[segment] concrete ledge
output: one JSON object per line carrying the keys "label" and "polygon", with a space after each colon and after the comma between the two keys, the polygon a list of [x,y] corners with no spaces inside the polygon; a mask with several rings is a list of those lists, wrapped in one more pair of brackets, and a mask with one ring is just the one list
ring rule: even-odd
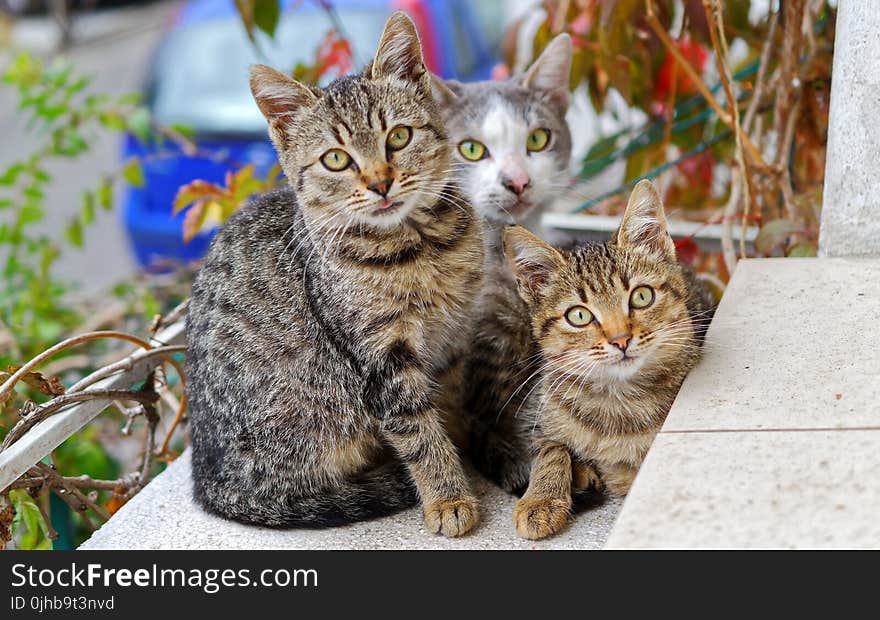
{"label": "concrete ledge", "polygon": [[836,259],[767,259],[741,261],[708,333],[704,359],[688,377],[627,498],[606,547],[615,548],[880,548],[880,430],[880,355],[874,326],[880,313],[880,260]]}
{"label": "concrete ledge", "polygon": [[880,351],[874,326],[880,316],[880,260],[854,259],[812,259],[783,258],[740,261],[710,328],[703,360],[687,378],[664,427],[663,431],[852,428],[880,425]]}
{"label": "concrete ledge", "polygon": [[880,467],[880,429],[871,431],[822,431],[663,433],[659,434],[606,546],[612,549],[649,548],[657,549],[872,548],[880,548],[880,482],[876,473]]}
{"label": "concrete ledge", "polygon": [[484,480],[474,476],[474,488],[481,500],[482,521],[477,530],[460,539],[450,539],[425,532],[420,511],[415,509],[388,518],[326,530],[276,530],[248,526],[224,520],[204,512],[193,502],[189,454],[186,452],[100,528],[79,549],[307,549],[320,550],[343,549],[471,549],[482,550],[505,549],[600,549],[603,545],[621,504],[620,500],[609,500],[600,506],[577,516],[571,526],[552,539],[536,542],[519,539],[512,522],[512,511],[515,500]]}

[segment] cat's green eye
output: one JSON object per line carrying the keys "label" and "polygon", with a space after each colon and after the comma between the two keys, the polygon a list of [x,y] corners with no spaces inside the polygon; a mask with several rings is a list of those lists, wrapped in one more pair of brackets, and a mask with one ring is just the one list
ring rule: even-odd
{"label": "cat's green eye", "polygon": [[544,150],[548,146],[550,139],[550,131],[547,129],[539,128],[530,133],[527,139],[527,150],[531,152],[536,152]]}
{"label": "cat's green eye", "polygon": [[481,143],[475,140],[466,140],[459,143],[458,150],[465,159],[472,161],[478,161],[486,157],[488,154],[486,147]]}
{"label": "cat's green eye", "polygon": [[583,327],[590,324],[593,320],[593,315],[586,307],[580,306],[574,306],[566,312],[565,317],[569,324],[575,327]]}
{"label": "cat's green eye", "polygon": [[638,309],[645,309],[653,303],[655,296],[653,289],[647,286],[639,286],[632,291],[630,298],[630,307]]}
{"label": "cat's green eye", "polygon": [[351,164],[352,160],[348,153],[341,149],[336,148],[328,151],[320,158],[321,162],[328,170],[336,172],[342,171],[348,168]]}
{"label": "cat's green eye", "polygon": [[387,148],[393,151],[400,150],[408,145],[412,137],[412,130],[410,127],[400,125],[393,128],[389,133],[386,140]]}

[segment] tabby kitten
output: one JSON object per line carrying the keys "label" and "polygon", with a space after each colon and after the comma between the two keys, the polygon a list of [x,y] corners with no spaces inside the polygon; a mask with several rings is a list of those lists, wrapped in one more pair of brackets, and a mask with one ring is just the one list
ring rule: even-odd
{"label": "tabby kitten", "polygon": [[533,371],[527,363],[533,354],[528,308],[516,293],[513,276],[501,250],[501,236],[506,225],[518,223],[540,234],[539,217],[568,184],[572,140],[565,117],[568,106],[572,48],[570,36],[564,33],[551,41],[527,72],[505,81],[467,83],[435,81],[435,90],[453,146],[456,173],[469,199],[483,219],[487,245],[486,282],[476,305],[476,333],[466,372],[468,379],[463,410],[468,419],[455,421],[464,424],[456,433],[456,441],[470,447],[471,458],[479,471],[509,491],[524,490],[528,480],[529,448],[516,431],[514,416],[530,387],[522,384]]}
{"label": "tabby kitten", "polygon": [[534,455],[528,490],[515,507],[514,518],[520,535],[536,540],[557,532],[567,521],[572,505],[572,493],[603,486],[616,495],[626,494],[687,373],[697,362],[715,301],[690,270],[677,261],[675,248],[666,229],[666,220],[660,198],[650,181],[641,181],[632,192],[620,228],[611,241],[561,253],[520,227],[511,227],[504,235],[505,251],[517,278],[519,292],[531,308],[531,330],[541,352],[542,382],[524,407],[524,427],[531,433]]}
{"label": "tabby kitten", "polygon": [[324,89],[302,85],[265,65],[251,68],[251,87],[292,188],[268,193],[237,212],[217,234],[195,283],[188,318],[188,382],[196,499],[209,511],[243,522],[273,526],[323,527],[390,514],[421,501],[427,528],[450,536],[464,534],[477,523],[478,510],[456,450],[442,426],[435,402],[437,386],[469,340],[468,317],[482,278],[483,246],[480,223],[450,177],[449,149],[414,25],[403,13],[395,13],[386,24],[374,61],[359,75],[338,79]]}

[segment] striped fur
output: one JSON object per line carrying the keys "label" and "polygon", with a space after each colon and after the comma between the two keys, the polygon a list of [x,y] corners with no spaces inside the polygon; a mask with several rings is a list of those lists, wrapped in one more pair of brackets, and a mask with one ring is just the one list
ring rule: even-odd
{"label": "striped fur", "polygon": [[[188,318],[188,383],[196,499],[208,510],[238,521],[281,527],[322,527],[388,515],[421,501],[429,530],[453,536],[467,532],[478,520],[478,510],[455,448],[442,425],[438,393],[452,393],[458,386],[444,384],[468,344],[471,308],[482,281],[483,246],[480,222],[451,179],[444,129],[432,97],[413,24],[403,14],[390,18],[374,61],[362,75],[339,79],[323,90],[304,87],[265,66],[252,69],[252,85],[291,187],[262,196],[235,214],[216,235],[194,286]],[[329,149],[345,149],[353,164],[335,172],[321,162]],[[387,135],[396,126],[410,127],[413,135],[405,148],[390,150]],[[378,177],[390,181],[381,195],[369,187]]]}
{"label": "striped fur", "polygon": [[[531,309],[530,327],[540,354],[540,382],[523,407],[522,431],[530,436],[534,455],[528,490],[515,508],[514,519],[520,535],[534,540],[558,531],[567,520],[574,496],[590,488],[625,496],[688,371],[698,362],[706,328],[714,310],[714,300],[692,272],[677,261],[659,197],[648,180],[635,187],[619,230],[611,241],[561,253],[522,228],[514,227],[505,232],[506,255],[517,277],[518,291]],[[650,303],[638,306],[632,295],[643,287],[650,287]]]}
{"label": "striped fur", "polygon": [[[566,119],[572,50],[570,37],[564,33],[552,40],[527,72],[505,81],[468,83],[433,81],[453,148],[453,162],[464,191],[484,221],[487,248],[485,285],[476,304],[476,334],[463,371],[467,387],[463,411],[467,417],[448,421],[459,444],[467,447],[477,469],[502,487],[512,492],[523,491],[528,480],[528,446],[516,430],[515,416],[531,386],[520,387],[534,370],[528,362],[533,353],[528,309],[516,292],[513,275],[501,252],[501,237],[505,226],[515,222],[537,232],[541,215],[568,183],[572,141]],[[464,140],[477,140],[486,146],[488,156],[478,161],[468,161],[456,148]],[[545,150],[530,153],[525,146],[530,132],[544,128],[552,135]],[[527,188],[519,195],[504,185],[508,178],[528,178]]]}

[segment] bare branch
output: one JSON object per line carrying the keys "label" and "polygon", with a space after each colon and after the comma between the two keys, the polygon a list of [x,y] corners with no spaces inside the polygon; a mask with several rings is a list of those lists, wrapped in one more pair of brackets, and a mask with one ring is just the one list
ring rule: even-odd
{"label": "bare branch", "polygon": [[13,389],[18,381],[43,362],[60,352],[86,342],[99,339],[119,339],[134,343],[145,349],[151,349],[152,345],[141,339],[123,332],[113,331],[100,331],[96,332],[90,332],[66,339],[36,356],[20,368],[0,386],[0,407],[11,398]]}
{"label": "bare branch", "polygon": [[0,452],[6,449],[21,437],[25,432],[36,424],[46,419],[61,409],[76,403],[92,400],[123,400],[139,402],[145,406],[154,404],[158,398],[158,394],[141,391],[119,390],[94,390],[84,392],[70,393],[59,396],[39,406],[30,414],[23,418],[9,431],[0,447]]}

